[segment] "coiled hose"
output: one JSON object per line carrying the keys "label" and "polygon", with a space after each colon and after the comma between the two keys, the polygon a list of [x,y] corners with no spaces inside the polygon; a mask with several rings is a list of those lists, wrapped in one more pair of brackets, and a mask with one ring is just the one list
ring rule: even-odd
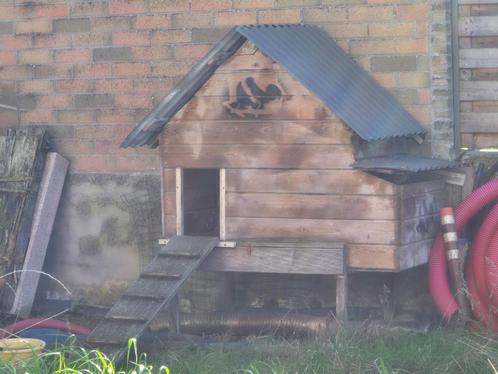
{"label": "coiled hose", "polygon": [[[496,313],[498,307],[498,204],[490,212],[481,226],[474,240],[466,266],[466,279],[469,287],[470,297],[474,316],[489,328],[498,331],[498,317]],[[459,308],[450,288],[448,280],[446,256],[442,234],[438,234],[433,245],[429,261],[429,285],[431,294],[435,304],[444,319],[448,320]],[[475,190],[460,203],[455,210],[456,231],[461,235],[469,221],[483,208],[498,198],[498,179],[494,179]]]}

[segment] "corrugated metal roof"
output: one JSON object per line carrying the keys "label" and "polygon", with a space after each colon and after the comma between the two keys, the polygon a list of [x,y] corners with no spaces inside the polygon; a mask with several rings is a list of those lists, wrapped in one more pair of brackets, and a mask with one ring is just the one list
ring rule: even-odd
{"label": "corrugated metal roof", "polygon": [[396,171],[417,172],[453,168],[460,166],[457,162],[446,160],[430,158],[426,158],[417,156],[402,154],[404,155],[396,155],[379,157],[375,157],[358,160],[352,164],[354,168],[373,171],[373,170],[380,171],[385,170]]}
{"label": "corrugated metal roof", "polygon": [[[210,77],[218,67],[240,47],[246,38],[252,41],[259,49],[286,68],[289,73],[315,94],[354,131],[362,138],[368,141],[400,136],[409,136],[422,134],[427,132],[409,112],[385,89],[374,80],[322,30],[314,26],[300,25],[257,25],[253,26],[241,26],[232,30],[202,59],[158,106],[138,124],[123,143],[122,147],[154,144],[161,130],[166,124]],[[218,64],[208,63],[214,58]]]}

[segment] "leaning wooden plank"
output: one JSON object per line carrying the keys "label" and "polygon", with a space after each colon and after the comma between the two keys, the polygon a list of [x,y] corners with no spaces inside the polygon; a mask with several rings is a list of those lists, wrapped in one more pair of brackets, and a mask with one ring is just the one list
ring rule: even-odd
{"label": "leaning wooden plank", "polygon": [[460,36],[489,36],[498,35],[498,16],[486,16],[482,17],[463,17],[459,22],[459,32]]}
{"label": "leaning wooden plank", "polygon": [[[37,189],[43,172],[46,150],[45,132],[41,130],[7,130],[6,136],[0,136],[0,228],[0,276],[4,275],[22,267],[24,262],[24,257],[28,246],[33,214],[36,205]],[[6,311],[10,311],[15,295],[13,291],[17,286],[17,276],[3,277],[0,286],[0,307]]]}
{"label": "leaning wooden plank", "polygon": [[39,280],[51,234],[63,187],[68,168],[69,162],[57,153],[48,153],[45,168],[40,186],[32,227],[30,240],[26,254],[23,270],[17,289],[13,305],[10,313],[23,318],[29,317],[35,297]]}
{"label": "leaning wooden plank", "polygon": [[498,48],[473,48],[471,49],[460,49],[459,53],[460,57],[460,61],[459,64],[460,68],[498,68]]}
{"label": "leaning wooden plank", "polygon": [[463,101],[493,100],[498,100],[498,82],[492,81],[481,81],[477,82],[473,81],[461,81],[460,84],[461,93],[460,91],[460,99]]}

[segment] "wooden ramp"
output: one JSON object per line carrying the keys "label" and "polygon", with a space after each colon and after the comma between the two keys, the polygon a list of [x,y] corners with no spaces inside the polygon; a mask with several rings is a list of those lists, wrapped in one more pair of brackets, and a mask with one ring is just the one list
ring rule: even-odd
{"label": "wooden ramp", "polygon": [[159,312],[170,304],[182,285],[213,249],[217,244],[219,239],[214,237],[202,237],[174,236],[144,270],[139,277],[113,306],[104,318],[96,327],[87,338],[87,343],[93,346],[97,346],[108,354],[118,358],[124,353],[129,339],[139,337]]}

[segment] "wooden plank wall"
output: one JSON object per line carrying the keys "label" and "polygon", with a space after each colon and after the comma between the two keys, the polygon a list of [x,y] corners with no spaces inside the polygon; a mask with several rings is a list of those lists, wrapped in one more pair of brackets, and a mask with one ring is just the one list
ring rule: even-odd
{"label": "wooden plank wall", "polygon": [[[163,135],[163,162],[166,191],[174,191],[174,168],[226,168],[226,221],[227,239],[282,238],[299,238],[319,240],[344,241],[351,244],[351,266],[388,270],[396,270],[397,222],[395,188],[392,184],[359,171],[352,170],[350,164],[354,161],[350,130],[310,92],[286,72],[259,52],[246,48],[224,65],[172,121]],[[174,193],[165,192],[166,234],[173,234],[175,215]],[[242,91],[260,90],[259,102],[254,103],[254,97],[242,96]]]}
{"label": "wooden plank wall", "polygon": [[498,147],[498,0],[459,0],[459,53],[460,75],[460,122],[462,146],[472,148]]}
{"label": "wooden plank wall", "polygon": [[[442,187],[427,183],[405,187],[400,187],[350,167],[354,159],[350,129],[325,107],[317,98],[286,72],[260,53],[245,49],[222,67],[174,119],[163,134],[163,161],[166,193],[164,202],[166,217],[165,234],[174,234],[175,224],[174,167],[226,169],[226,240],[261,239],[302,239],[347,242],[349,249],[349,266],[358,269],[397,271],[402,262],[408,267],[421,262],[423,256],[412,255],[418,253],[426,254],[425,247],[433,236],[438,205],[435,201],[442,195]],[[256,99],[240,92],[259,88],[260,96]],[[408,259],[404,261],[397,256],[400,245]]]}

